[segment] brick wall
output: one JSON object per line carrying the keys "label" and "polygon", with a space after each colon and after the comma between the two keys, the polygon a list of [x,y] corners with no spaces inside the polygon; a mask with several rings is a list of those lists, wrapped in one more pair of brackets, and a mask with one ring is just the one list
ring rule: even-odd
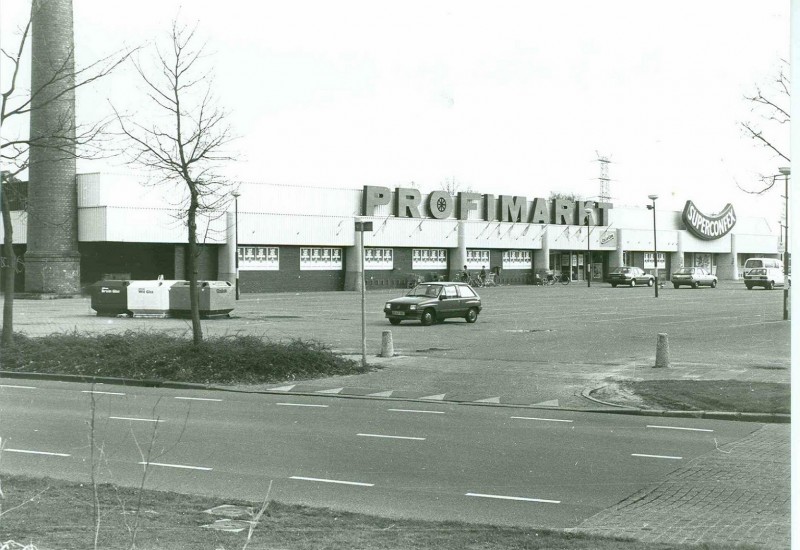
{"label": "brick wall", "polygon": [[298,291],[317,291],[342,290],[344,285],[344,268],[340,270],[300,271],[300,247],[280,246],[280,271],[260,271],[240,270],[239,275],[240,293],[252,293]]}

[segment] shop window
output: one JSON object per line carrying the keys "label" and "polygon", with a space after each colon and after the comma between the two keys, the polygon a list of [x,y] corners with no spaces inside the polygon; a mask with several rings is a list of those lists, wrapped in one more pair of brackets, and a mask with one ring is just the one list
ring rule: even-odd
{"label": "shop window", "polygon": [[490,265],[489,258],[490,260],[489,250],[478,250],[468,249],[467,252],[466,264],[468,269],[473,270],[477,269],[478,270],[484,267],[488,269]]}
{"label": "shop window", "polygon": [[502,269],[532,269],[532,254],[530,250],[509,250],[503,252],[502,263]]}
{"label": "shop window", "polygon": [[364,265],[364,270],[389,270],[393,269],[393,250],[390,248],[365,248]]}
{"label": "shop window", "polygon": [[278,247],[259,246],[253,247],[238,247],[239,270],[279,270],[279,251]]}
{"label": "shop window", "polygon": [[412,270],[442,270],[447,269],[447,249],[412,249]]}
{"label": "shop window", "polygon": [[342,261],[342,254],[340,248],[301,248],[300,253],[300,270],[341,270],[343,266]]}
{"label": "shop window", "polygon": [[[644,262],[643,269],[654,269],[653,254],[652,252],[644,252]],[[666,254],[660,251],[657,256],[658,262],[658,269],[666,269]]]}

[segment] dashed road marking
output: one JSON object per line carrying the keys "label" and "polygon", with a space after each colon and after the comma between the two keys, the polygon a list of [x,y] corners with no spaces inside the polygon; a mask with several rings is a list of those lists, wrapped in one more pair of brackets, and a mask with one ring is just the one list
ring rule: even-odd
{"label": "dashed road marking", "polygon": [[527,417],[511,416],[512,419],[535,420],[542,421],[557,422],[572,423],[574,420],[556,419],[545,418],[531,417]]}
{"label": "dashed road marking", "polygon": [[684,427],[667,426],[653,425],[647,425],[647,428],[667,429],[678,430],[692,431],[705,432],[712,432],[715,430],[711,429],[690,428]]}
{"label": "dashed road marking", "polygon": [[555,399],[534,404],[531,406],[538,406],[555,407],[559,407],[559,403],[558,399]]}
{"label": "dashed road marking", "polygon": [[393,393],[392,389],[388,391],[378,392],[376,393],[368,394],[368,396],[383,397],[390,397]]}
{"label": "dashed road marking", "polygon": [[391,408],[387,411],[396,412],[409,412],[413,413],[436,414],[445,414],[445,412],[443,411],[415,410],[417,409],[403,409]]}
{"label": "dashed road marking", "polygon": [[36,389],[38,388],[32,386],[14,385],[10,385],[0,384],[0,388],[22,389]]}
{"label": "dashed road marking", "polygon": [[81,393],[97,394],[104,395],[112,395],[123,396],[127,395],[125,393],[117,392],[110,392],[94,390],[82,390]]}
{"label": "dashed road marking", "polygon": [[290,479],[306,481],[310,481],[317,482],[338,484],[371,487],[375,486],[371,483],[367,483],[348,481],[319,478],[299,476],[291,476]]}
{"label": "dashed road marking", "polygon": [[345,388],[341,387],[339,388],[335,388],[323,390],[318,390],[314,393],[331,394],[337,394],[344,390],[344,389]]}
{"label": "dashed road marking", "polygon": [[633,453],[632,452],[631,456],[639,457],[652,458],[671,459],[676,460],[680,460],[684,457],[677,456],[657,455],[656,455]]}
{"label": "dashed road marking", "polygon": [[47,456],[70,457],[70,454],[62,453],[51,452],[28,450],[7,448],[2,450],[5,452],[18,453],[27,454],[42,455]]}
{"label": "dashed road marking", "polygon": [[289,386],[284,386],[273,388],[269,388],[269,391],[274,391],[287,392],[291,390],[296,386],[294,385],[287,385]]}
{"label": "dashed road marking", "polygon": [[424,441],[427,439],[423,437],[403,436],[384,435],[378,434],[358,433],[357,436],[379,438],[396,439],[405,440],[409,440]]}
{"label": "dashed road marking", "polygon": [[180,469],[185,469],[205,471],[210,471],[213,469],[210,467],[193,466],[187,465],[176,464],[153,462],[138,462],[139,465],[155,466],[175,468]]}
{"label": "dashed road marking", "polygon": [[542,499],[526,497],[522,497],[499,495],[488,494],[472,493],[466,493],[465,496],[477,497],[495,499],[530,502],[547,503],[558,504],[562,502],[558,500]]}
{"label": "dashed road marking", "polygon": [[293,403],[283,402],[279,402],[275,404],[277,405],[288,406],[305,407],[326,408],[330,407],[328,405],[318,404],[307,404]]}
{"label": "dashed road marking", "polygon": [[500,402],[500,398],[498,397],[491,397],[489,398],[482,399],[474,401],[477,403],[490,403],[499,404]]}
{"label": "dashed road marking", "polygon": [[204,401],[216,402],[220,402],[224,401],[222,399],[214,398],[210,398],[190,397],[176,396],[175,399],[182,400]]}
{"label": "dashed road marking", "polygon": [[109,419],[122,420],[135,421],[148,422],[152,422],[157,423],[164,422],[164,420],[158,419],[139,418],[129,417],[122,417],[110,416]]}
{"label": "dashed road marking", "polygon": [[418,399],[435,400],[444,400],[446,394],[440,394],[436,395],[432,395],[430,396],[421,397]]}

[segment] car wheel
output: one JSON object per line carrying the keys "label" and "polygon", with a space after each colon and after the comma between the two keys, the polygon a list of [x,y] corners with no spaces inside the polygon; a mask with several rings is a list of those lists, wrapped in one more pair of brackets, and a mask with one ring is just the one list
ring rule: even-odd
{"label": "car wheel", "polygon": [[681,286],[677,284],[673,284],[674,288],[677,289]]}
{"label": "car wheel", "polygon": [[632,279],[630,283],[630,287],[634,287],[636,286],[636,282],[635,279]]}
{"label": "car wheel", "polygon": [[474,308],[470,308],[472,309],[469,309],[465,316],[465,319],[467,323],[474,323],[477,319],[478,314],[476,309]]}
{"label": "car wheel", "polygon": [[426,309],[423,313],[421,318],[421,322],[423,326],[429,326],[433,324],[435,320],[435,315],[432,309]]}
{"label": "car wheel", "polygon": [[650,279],[648,279],[647,285],[648,287],[652,287],[654,284],[654,279],[652,278]]}
{"label": "car wheel", "polygon": [[710,283],[711,288],[716,288],[717,284],[717,282],[716,280],[712,280],[711,285]]}
{"label": "car wheel", "polygon": [[746,289],[748,290],[752,290],[753,286],[749,284],[746,284]]}
{"label": "car wheel", "polygon": [[771,282],[768,282],[765,288],[768,290],[773,290],[774,286],[774,282],[773,281],[769,281]]}
{"label": "car wheel", "polygon": [[612,288],[616,288],[617,284],[615,283],[611,283]]}
{"label": "car wheel", "polygon": [[400,319],[394,318],[390,318],[389,321],[391,325],[399,325],[401,321]]}
{"label": "car wheel", "polygon": [[698,282],[693,282],[692,284],[692,288],[697,289],[698,289],[700,285],[699,284]]}

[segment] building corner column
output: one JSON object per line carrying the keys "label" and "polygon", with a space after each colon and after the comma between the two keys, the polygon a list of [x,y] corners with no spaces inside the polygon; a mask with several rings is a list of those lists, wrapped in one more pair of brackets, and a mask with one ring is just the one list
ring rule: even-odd
{"label": "building corner column", "polygon": [[228,282],[235,286],[236,282],[236,275],[235,258],[237,249],[236,236],[236,227],[235,214],[232,212],[226,212],[225,216],[226,224],[226,230],[225,241],[222,245],[218,257],[218,268],[219,280],[223,280]]}
{"label": "building corner column", "polygon": [[449,280],[454,281],[459,280],[459,275],[462,271],[463,267],[467,262],[466,232],[465,223],[462,219],[457,222],[457,244],[456,248],[449,249],[448,253],[450,258],[449,265]]}
{"label": "building corner column", "polygon": [[363,238],[359,238],[357,232],[354,232],[354,245],[345,249],[345,271],[344,290],[349,291],[360,291],[362,286],[363,241]]}

